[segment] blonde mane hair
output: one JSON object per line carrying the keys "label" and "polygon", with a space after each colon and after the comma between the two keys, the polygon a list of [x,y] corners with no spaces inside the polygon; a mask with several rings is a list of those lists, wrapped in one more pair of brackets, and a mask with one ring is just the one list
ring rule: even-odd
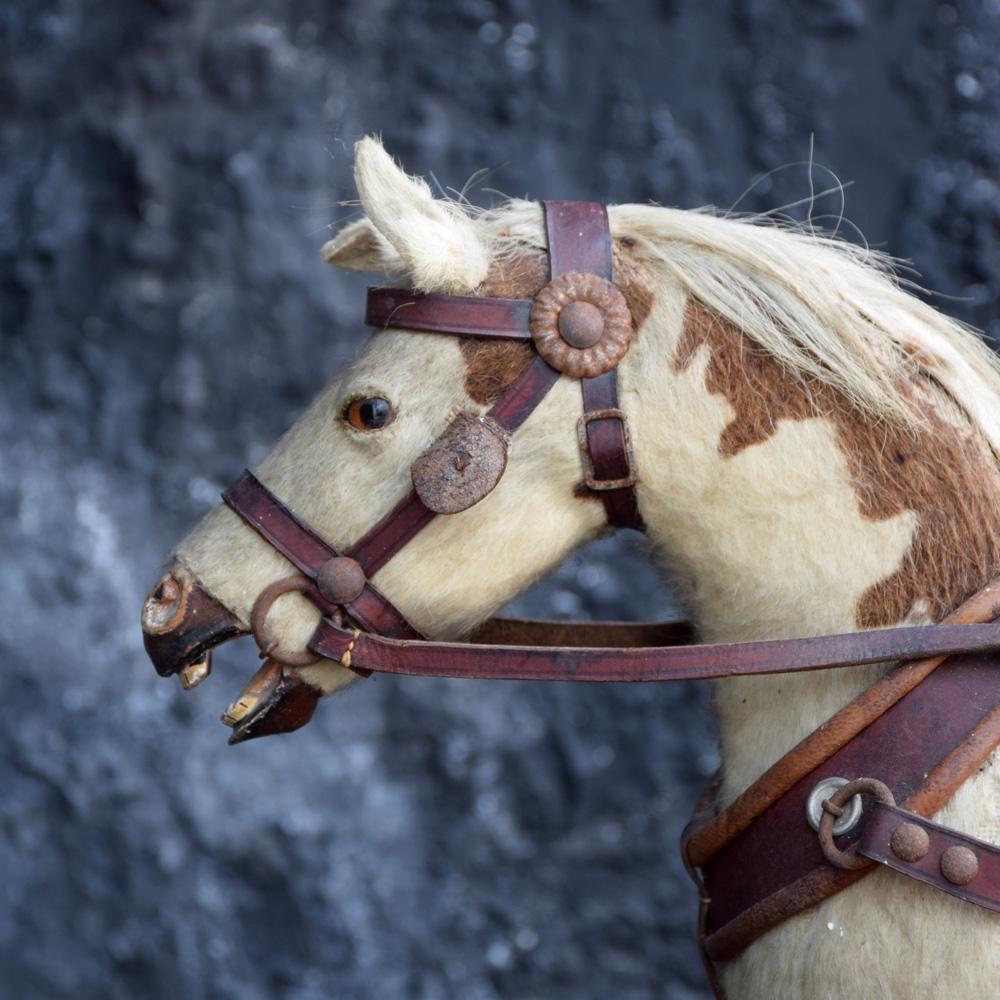
{"label": "blonde mane hair", "polygon": [[[911,396],[902,387],[917,368],[943,389],[982,430],[996,452],[1000,452],[1000,360],[975,331],[935,310],[910,292],[915,286],[897,276],[899,262],[887,255],[821,233],[810,227],[763,217],[731,218],[709,209],[681,210],[649,205],[621,205],[609,207],[612,236],[630,240],[636,257],[742,330],[746,336],[807,385],[811,380],[831,386],[869,418],[913,425],[921,421]],[[477,221],[497,258],[545,247],[543,220],[539,203],[512,199],[496,208],[477,213]]]}

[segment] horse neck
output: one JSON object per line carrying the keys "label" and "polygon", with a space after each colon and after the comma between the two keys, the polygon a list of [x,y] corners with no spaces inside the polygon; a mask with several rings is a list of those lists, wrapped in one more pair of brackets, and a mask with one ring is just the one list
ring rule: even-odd
{"label": "horse neck", "polygon": [[[804,389],[772,360],[749,347],[738,330],[677,293],[658,300],[642,331],[642,345],[621,377],[641,474],[640,499],[654,549],[663,559],[706,642],[819,634],[937,620],[1000,570],[1000,527],[995,514],[1000,485],[996,461],[985,440],[945,398],[927,394],[928,427],[918,433],[871,421],[820,385]],[[774,761],[874,680],[878,666],[718,682],[716,690],[723,767],[722,802],[728,802]]]}

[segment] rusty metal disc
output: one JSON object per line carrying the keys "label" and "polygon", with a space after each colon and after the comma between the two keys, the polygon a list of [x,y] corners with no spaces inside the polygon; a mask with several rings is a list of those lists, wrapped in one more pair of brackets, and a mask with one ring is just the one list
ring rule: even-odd
{"label": "rusty metal disc", "polygon": [[415,491],[426,507],[438,514],[454,514],[465,510],[482,500],[496,487],[506,467],[507,457],[507,439],[502,430],[489,418],[462,411],[434,443],[411,467],[411,476]]}
{"label": "rusty metal disc", "polygon": [[530,328],[537,351],[547,363],[557,370],[574,378],[593,377],[615,368],[627,352],[632,335],[631,315],[623,295],[612,283],[595,275],[571,272],[556,277],[538,293],[533,302],[530,315]]}
{"label": "rusty metal disc", "polygon": [[952,845],[943,852],[939,862],[940,870],[945,879],[957,886],[965,886],[978,874],[979,866],[979,861],[974,851],[963,845]]}
{"label": "rusty metal disc", "polygon": [[354,601],[362,594],[367,582],[364,571],[357,561],[347,556],[335,556],[323,563],[316,572],[316,587],[325,599],[336,605],[345,605]]}

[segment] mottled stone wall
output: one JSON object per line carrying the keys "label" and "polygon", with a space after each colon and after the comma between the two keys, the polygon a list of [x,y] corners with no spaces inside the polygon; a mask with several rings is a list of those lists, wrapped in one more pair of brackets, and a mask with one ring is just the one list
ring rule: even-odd
{"label": "mottled stone wall", "polygon": [[[0,549],[0,995],[23,998],[625,998],[706,996],[692,940],[694,904],[675,845],[699,785],[716,763],[705,687],[592,688],[384,679],[359,686],[298,735],[228,749],[216,715],[250,671],[250,649],[226,649],[196,697],[155,678],[141,651],[137,610],[162,558],[246,461],[255,461],[360,341],[360,279],[332,273],[317,258],[329,226],[351,217],[350,146],[361,133],[377,130],[408,167],[458,189],[481,168],[477,201],[489,192],[703,205],[805,212],[809,171],[791,165],[746,191],[757,175],[814,156],[847,183],[847,216],[872,243],[913,260],[948,311],[997,333],[1000,2],[801,0],[445,3],[428,0],[103,0],[7,0],[0,9]],[[585,551],[517,607],[538,614],[657,615],[670,600],[631,544],[612,540]],[[823,195],[811,210],[820,222],[840,214],[839,197]],[[816,192],[834,186],[830,173],[814,170]]]}

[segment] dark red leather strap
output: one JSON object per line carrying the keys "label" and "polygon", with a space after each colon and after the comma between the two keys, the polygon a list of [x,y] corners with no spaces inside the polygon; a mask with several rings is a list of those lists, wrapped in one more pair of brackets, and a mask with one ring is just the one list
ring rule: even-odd
{"label": "dark red leather strap", "polygon": [[[358,561],[369,576],[373,575],[422,530],[437,515],[426,507],[414,490],[351,547],[347,554]],[[509,433],[513,433],[538,405],[560,375],[537,355],[510,389],[496,402],[487,415]]]}
{"label": "dark red leather strap", "polygon": [[[250,472],[246,472],[222,494],[225,503],[308,578],[313,581],[321,565],[339,553],[309,528]],[[408,622],[403,614],[376,588],[369,581],[360,596],[344,609],[363,628],[398,638],[421,638],[421,633]],[[304,593],[325,616],[330,614],[336,609],[315,587]]]}
{"label": "dark red leather strap", "polygon": [[319,623],[309,645],[314,652],[338,661],[350,646],[354,665],[380,672],[412,675],[517,680],[638,681],[688,680],[814,670],[917,657],[1000,649],[1000,623],[977,625],[936,625],[794,639],[765,640],[730,644],[633,648],[515,646],[392,640],[373,635],[357,635],[325,619]]}
{"label": "dark red leather strap", "polygon": [[412,492],[393,508],[345,553],[360,563],[367,576],[373,576],[401,549],[438,515],[425,506],[415,492]]}
{"label": "dark red leather strap", "polygon": [[[634,488],[636,477],[626,419],[619,406],[615,370],[581,381],[584,413],[579,432],[586,468],[584,483],[600,495],[611,525],[645,531]],[[366,324],[479,337],[531,339],[529,323],[532,300],[503,299],[418,293],[392,288],[371,288],[367,295]],[[613,280],[613,257],[606,207],[598,203],[553,201],[544,203],[552,278],[574,270]],[[373,574],[423,528],[432,516],[412,494],[353,546],[350,554]],[[513,431],[532,412],[560,375],[537,357],[511,390],[495,404],[489,415],[508,431]]]}
{"label": "dark red leather strap", "polygon": [[612,254],[606,206],[600,203],[567,201],[543,201],[548,243],[551,277],[555,278],[565,273],[576,272],[593,274],[612,281]]}
{"label": "dark red leather strap", "polygon": [[[585,477],[585,484],[600,495],[610,524],[642,531],[646,529],[639,512],[634,486],[636,481],[626,419],[619,406],[616,369],[612,369],[596,377],[581,379],[584,414],[580,427],[581,446],[588,466]],[[594,274],[609,281],[613,281],[613,254],[606,206],[599,203],[545,201],[544,206],[552,278],[571,272]]]}
{"label": "dark red leather strap", "polygon": [[391,327],[485,338],[509,338],[530,340],[529,316],[533,300],[510,299],[436,294],[424,294],[393,288],[368,288],[365,325],[382,328]]}
{"label": "dark red leather strap", "polygon": [[[713,960],[725,960],[739,953],[747,944],[783,920],[852,884],[867,873],[837,869],[826,861],[816,835],[806,822],[805,802],[818,781],[831,775],[851,779],[868,776],[884,782],[904,807],[939,766],[1000,705],[1000,658],[995,651],[955,656],[944,663],[837,752],[789,790],[744,831],[701,867],[708,898],[706,951]],[[912,629],[919,633],[945,628],[963,633],[998,629],[993,625],[926,626]],[[859,828],[838,839],[837,846],[845,850],[858,841]],[[988,744],[976,750],[988,755]]]}
{"label": "dark red leather strap", "polygon": [[640,514],[634,486],[637,480],[627,421],[619,406],[616,371],[612,370],[594,379],[582,378],[584,416],[581,421],[591,465],[586,482],[588,486],[598,492],[604,504],[609,523],[613,526],[645,531],[645,524]]}
{"label": "dark red leather strap", "polygon": [[480,644],[513,645],[540,645],[578,647],[610,646],[621,647],[663,646],[690,643],[695,635],[690,621],[680,619],[655,622],[622,622],[492,618],[479,625],[469,637],[470,642]]}
{"label": "dark red leather strap", "polygon": [[510,388],[491,408],[486,415],[511,435],[522,424],[538,405],[559,378],[561,374],[551,367],[539,356],[535,356],[524,371]]}
{"label": "dark red leather strap", "polygon": [[[1000,847],[940,825],[906,809],[873,800],[866,806],[856,852],[899,872],[964,900],[995,911],[1000,911]],[[904,824],[923,830],[927,837],[926,845],[919,845],[919,850],[926,850],[922,856],[908,860],[893,849],[893,834]],[[946,870],[955,878],[956,870],[945,854],[950,851],[952,858],[971,863],[956,883],[946,876]],[[964,875],[974,872],[965,882]]]}

